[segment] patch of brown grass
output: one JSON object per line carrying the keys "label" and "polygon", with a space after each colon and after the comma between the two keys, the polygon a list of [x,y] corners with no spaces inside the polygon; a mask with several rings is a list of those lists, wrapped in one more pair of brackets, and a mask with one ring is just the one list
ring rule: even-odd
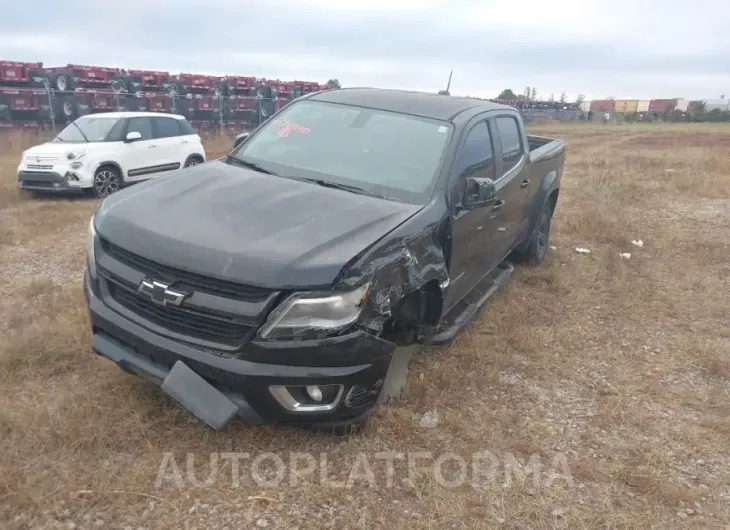
{"label": "patch of brown grass", "polygon": [[[33,141],[31,136],[0,138],[0,525],[6,528],[67,527],[168,527],[251,527],[265,520],[267,527],[428,528],[506,527],[511,528],[717,528],[730,520],[726,494],[730,476],[727,441],[730,430],[730,337],[726,326],[730,295],[730,172],[730,128],[718,125],[656,125],[612,126],[556,123],[533,126],[534,133],[563,137],[569,149],[547,262],[539,268],[518,268],[512,280],[450,347],[427,348],[412,360],[404,399],[377,411],[363,434],[342,439],[286,428],[233,426],[225,434],[208,431],[152,386],[123,372],[90,352],[88,324],[80,286],[87,221],[97,201],[29,198],[17,193],[15,171],[18,153]],[[473,453],[487,451],[499,461],[490,481],[447,488],[433,465],[410,481],[407,460],[395,460],[393,485],[388,487],[387,468],[374,457],[381,451],[461,455],[471,466]],[[284,457],[292,452],[326,455],[328,478],[346,481],[359,455],[365,454],[374,470],[375,488],[363,478],[339,489],[322,481],[320,465],[314,473],[288,474],[278,487],[264,487],[251,477],[251,459],[271,452]],[[220,466],[218,478],[210,485],[196,484],[185,476],[187,454],[192,455],[198,479],[207,475],[211,453],[248,452],[240,485],[232,485],[230,462]],[[564,455],[572,480],[535,484],[524,466],[536,454],[548,471],[554,457]],[[184,482],[155,481],[165,452],[175,454]],[[205,139],[209,159],[225,154],[230,138]],[[418,426],[424,412],[438,410],[439,424],[431,430]],[[459,471],[451,461],[440,470],[447,479]],[[591,254],[574,253],[577,246],[590,248]],[[631,239],[643,239],[644,248],[632,246]],[[631,260],[620,259],[619,252],[631,252]]]}

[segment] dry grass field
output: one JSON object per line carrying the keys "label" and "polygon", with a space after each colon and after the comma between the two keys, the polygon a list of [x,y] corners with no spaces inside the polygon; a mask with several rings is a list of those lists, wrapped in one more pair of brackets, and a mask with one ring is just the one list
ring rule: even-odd
{"label": "dry grass field", "polygon": [[[37,138],[0,137],[0,528],[441,528],[730,528],[730,148],[730,127],[698,124],[613,126],[553,123],[530,127],[538,134],[559,136],[567,141],[566,167],[546,264],[533,270],[522,268],[451,347],[423,349],[411,362],[407,389],[401,401],[378,409],[362,434],[341,438],[289,428],[234,425],[224,434],[208,430],[155,389],[92,354],[81,286],[87,223],[96,201],[88,199],[36,199],[17,192],[15,170],[20,149]],[[211,156],[225,152],[228,140],[208,145]],[[425,412],[437,410],[436,426],[422,426]],[[415,452],[420,473],[408,469]],[[486,453],[491,466],[474,467]],[[442,454],[452,455],[441,467],[434,464]],[[469,469],[465,481],[456,454]],[[394,453],[391,466],[377,455]],[[293,462],[290,453],[312,456]],[[231,477],[238,462],[240,481]]]}

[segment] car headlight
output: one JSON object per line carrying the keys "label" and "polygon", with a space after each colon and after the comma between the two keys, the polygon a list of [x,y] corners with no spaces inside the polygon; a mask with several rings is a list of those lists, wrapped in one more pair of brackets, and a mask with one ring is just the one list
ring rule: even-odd
{"label": "car headlight", "polygon": [[94,218],[92,215],[89,225],[87,240],[87,265],[89,273],[93,278],[96,278],[97,274],[95,255],[95,246],[97,235],[94,225]]}
{"label": "car headlight", "polygon": [[350,292],[317,293],[297,293],[288,298],[270,314],[266,322],[258,332],[258,337],[262,339],[297,338],[306,338],[318,332],[332,333],[346,328],[355,322],[359,316],[367,296],[370,284],[366,284]]}
{"label": "car headlight", "polygon": [[79,161],[75,161],[70,164],[71,169],[78,169],[82,167],[83,166],[83,162]]}

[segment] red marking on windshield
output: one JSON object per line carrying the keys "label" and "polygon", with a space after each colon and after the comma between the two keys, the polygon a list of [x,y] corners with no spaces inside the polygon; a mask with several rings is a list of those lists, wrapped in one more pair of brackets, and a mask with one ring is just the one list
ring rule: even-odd
{"label": "red marking on windshield", "polygon": [[311,132],[311,129],[297,124],[280,120],[277,120],[275,123],[279,128],[277,132],[277,137],[288,137],[291,132],[296,132],[302,134],[307,134]]}

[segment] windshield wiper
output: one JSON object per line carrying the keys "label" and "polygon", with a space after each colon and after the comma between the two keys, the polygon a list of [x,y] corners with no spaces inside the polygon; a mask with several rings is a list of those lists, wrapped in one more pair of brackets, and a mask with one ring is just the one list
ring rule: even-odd
{"label": "windshield wiper", "polygon": [[263,167],[257,163],[245,160],[229,155],[227,157],[227,161],[252,169],[259,172],[271,175],[278,176],[278,174],[274,172]]}
{"label": "windshield wiper", "polygon": [[89,143],[89,140],[80,127],[76,122],[71,122],[79,131],[86,142]]}
{"label": "windshield wiper", "polygon": [[301,178],[297,180],[300,180],[316,184],[320,186],[325,187],[347,191],[358,194],[371,196],[376,197],[380,197],[380,196],[362,188],[355,186],[337,183],[321,179],[307,178]]}

